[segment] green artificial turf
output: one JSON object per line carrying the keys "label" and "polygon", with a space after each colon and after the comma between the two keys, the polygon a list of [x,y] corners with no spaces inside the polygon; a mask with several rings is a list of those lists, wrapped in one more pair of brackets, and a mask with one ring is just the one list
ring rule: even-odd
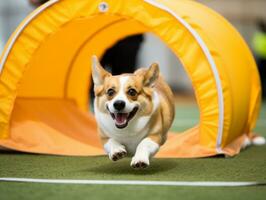
{"label": "green artificial turf", "polygon": [[[0,177],[14,177],[37,178],[60,179],[96,179],[113,180],[117,179],[128,180],[151,180],[184,181],[257,181],[266,182],[266,146],[259,147],[251,147],[245,150],[238,155],[232,158],[219,157],[195,159],[153,159],[150,168],[143,170],[135,170],[130,167],[130,157],[117,162],[111,162],[106,156],[92,157],[77,157],[55,156],[29,154],[14,152],[0,152]],[[266,195],[266,186],[240,187],[203,187],[145,186],[80,185],[47,184],[33,183],[20,183],[0,182],[0,199],[71,199],[76,198],[76,200],[83,199],[134,199],[138,198],[149,199],[207,199],[265,199]],[[181,131],[186,129],[197,123],[199,114],[195,106],[190,106],[186,105],[177,107],[176,114],[176,118],[172,130],[177,131]],[[266,104],[264,103],[256,131],[266,137]]]}
{"label": "green artificial turf", "polygon": [[64,179],[118,179],[141,180],[160,180],[183,181],[266,181],[266,161],[265,157],[266,150],[266,146],[261,147],[252,147],[244,151],[239,155],[233,158],[225,158],[221,157],[194,159],[153,159],[150,168],[145,170],[137,170],[133,169],[129,166],[130,162],[130,158],[126,158],[120,161],[112,162],[105,156],[89,157],[76,157],[56,156],[10,153],[1,153],[0,160],[1,165],[0,170],[1,177],[16,177]]}
{"label": "green artificial turf", "polygon": [[218,199],[227,200],[265,200],[266,192],[265,187],[247,187],[229,188],[223,187],[219,188],[201,187],[178,187],[152,186],[128,186],[94,185],[60,185],[38,184],[18,183],[0,183],[0,191],[4,193],[1,194],[1,200],[17,200],[15,199],[24,200],[22,199],[31,200],[43,200],[47,199],[52,200],[101,200],[101,199],[108,200],[134,200],[138,199],[147,200],[151,199],[156,200],[180,199],[181,200],[213,200],[211,199],[220,200]]}

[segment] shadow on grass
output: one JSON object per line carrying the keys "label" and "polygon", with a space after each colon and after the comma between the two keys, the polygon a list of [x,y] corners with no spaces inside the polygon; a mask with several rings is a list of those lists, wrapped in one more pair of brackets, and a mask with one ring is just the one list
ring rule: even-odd
{"label": "shadow on grass", "polygon": [[151,162],[149,167],[145,169],[133,169],[130,165],[130,161],[132,161],[128,158],[125,159],[120,161],[115,162],[111,162],[105,163],[96,167],[91,168],[87,169],[87,170],[96,174],[102,174],[123,175],[150,175],[168,171],[176,167],[176,163],[174,161],[167,159],[153,159]]}

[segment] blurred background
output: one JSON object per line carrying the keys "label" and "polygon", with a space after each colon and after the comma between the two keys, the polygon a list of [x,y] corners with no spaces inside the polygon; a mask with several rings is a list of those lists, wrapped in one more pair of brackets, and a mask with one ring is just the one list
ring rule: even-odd
{"label": "blurred background", "polygon": [[[165,78],[175,91],[187,100],[190,99],[194,102],[192,85],[183,68],[178,60],[168,47],[163,44],[160,40],[152,34],[149,33],[142,36],[140,44],[137,48],[136,61],[134,65],[143,67],[144,66],[148,66],[155,61],[159,62],[161,66],[169,66],[160,68]],[[266,14],[265,10],[266,6],[266,0],[200,0],[198,1],[214,9],[224,16],[237,28],[254,52],[254,48],[256,48],[256,40],[254,43],[256,33],[261,32],[259,25],[260,22],[265,23],[266,19]],[[32,5],[39,0],[31,0],[32,2],[28,0],[7,0],[5,1],[0,1],[0,53],[1,53],[9,37],[18,25],[30,12],[36,8],[37,5]],[[261,71],[261,75],[266,75],[265,66]],[[265,59],[266,55],[265,55],[264,62],[258,61],[260,65],[265,65]],[[263,37],[259,37],[259,46],[263,39]],[[265,39],[266,37],[264,32],[264,46],[266,42]],[[256,57],[264,56],[263,55],[256,55]],[[262,50],[262,54],[265,52],[266,50]],[[257,48],[263,48],[262,46]]]}

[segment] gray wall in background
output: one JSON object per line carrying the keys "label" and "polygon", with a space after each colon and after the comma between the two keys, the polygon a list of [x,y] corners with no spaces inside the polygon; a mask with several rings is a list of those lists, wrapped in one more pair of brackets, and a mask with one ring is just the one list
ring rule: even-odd
{"label": "gray wall in background", "polygon": [[33,10],[33,7],[29,4],[27,0],[0,0],[0,53],[1,53],[6,42],[12,33],[23,19]]}

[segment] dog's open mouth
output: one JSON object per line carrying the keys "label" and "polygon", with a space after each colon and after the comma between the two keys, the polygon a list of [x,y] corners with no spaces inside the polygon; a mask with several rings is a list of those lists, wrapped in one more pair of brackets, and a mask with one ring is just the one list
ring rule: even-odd
{"label": "dog's open mouth", "polygon": [[138,107],[136,107],[129,113],[119,112],[113,113],[109,111],[112,117],[115,122],[116,127],[120,129],[125,128],[128,124],[128,123],[135,115],[138,110]]}

